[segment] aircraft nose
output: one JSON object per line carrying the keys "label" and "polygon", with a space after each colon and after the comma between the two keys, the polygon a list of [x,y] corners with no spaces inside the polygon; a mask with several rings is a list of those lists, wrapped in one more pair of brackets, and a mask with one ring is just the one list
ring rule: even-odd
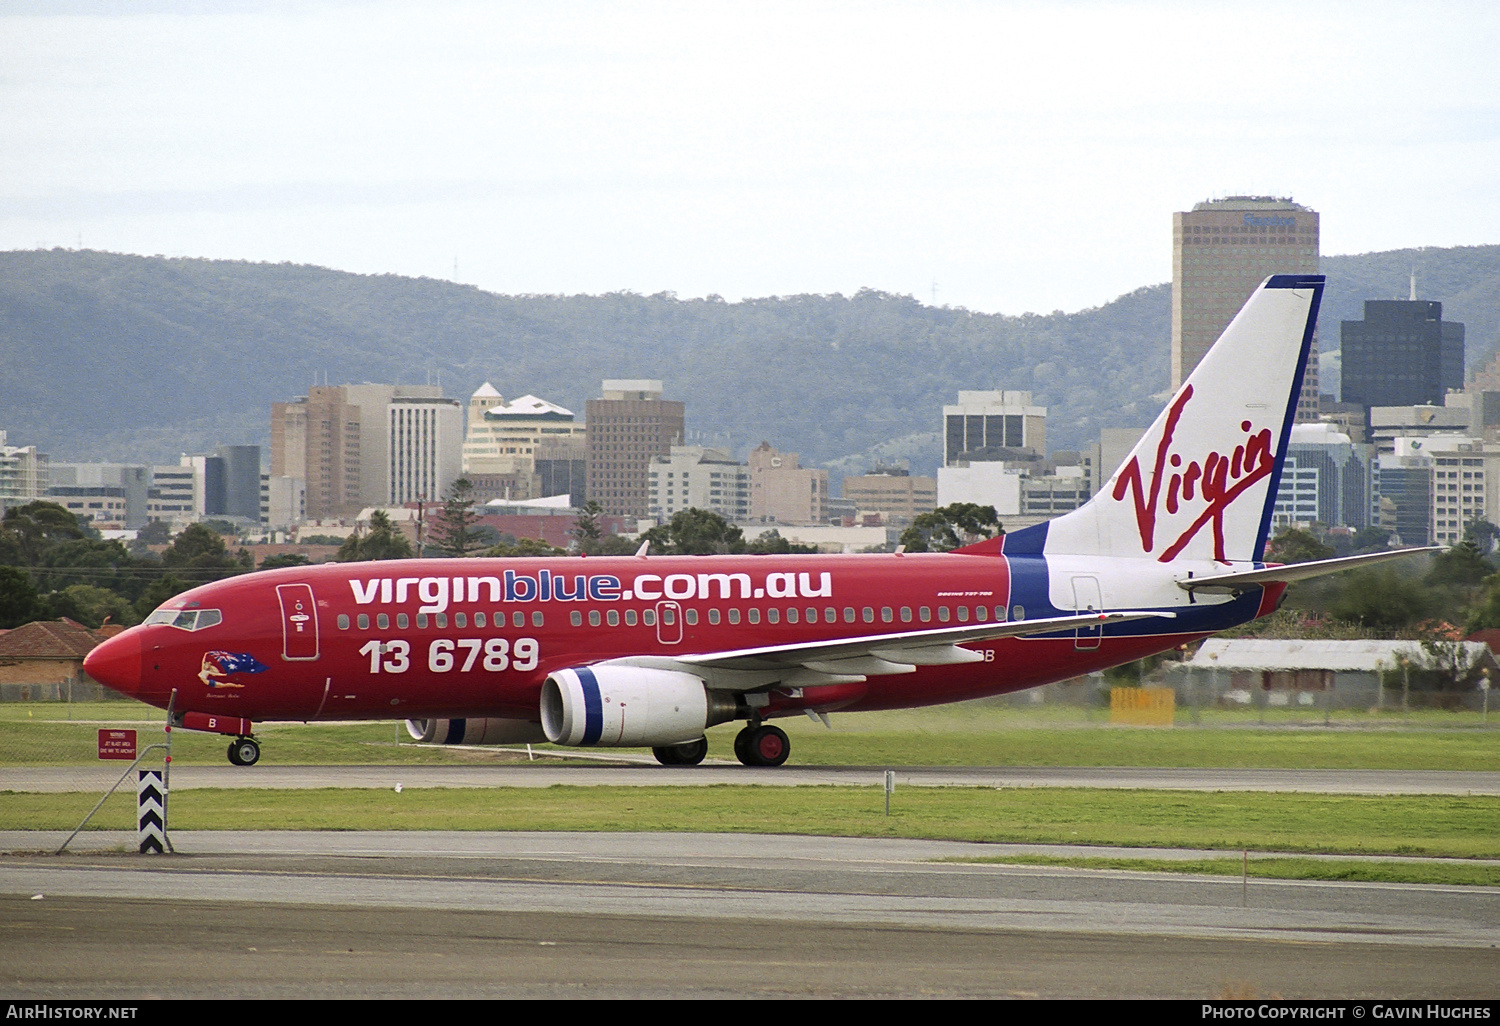
{"label": "aircraft nose", "polygon": [[83,668],[86,674],[94,680],[122,693],[134,695],[141,686],[144,649],[141,632],[129,630],[105,641],[94,648],[84,657]]}

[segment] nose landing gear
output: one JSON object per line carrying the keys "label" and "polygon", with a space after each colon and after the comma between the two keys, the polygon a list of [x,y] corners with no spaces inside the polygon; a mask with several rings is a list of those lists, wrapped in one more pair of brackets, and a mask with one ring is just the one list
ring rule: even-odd
{"label": "nose landing gear", "polygon": [[254,766],[260,758],[260,747],[257,741],[247,736],[238,738],[231,742],[228,748],[228,761],[235,766]]}

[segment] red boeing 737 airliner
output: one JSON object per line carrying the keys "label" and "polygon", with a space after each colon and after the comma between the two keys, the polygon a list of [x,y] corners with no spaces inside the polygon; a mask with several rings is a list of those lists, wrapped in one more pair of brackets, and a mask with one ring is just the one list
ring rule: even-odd
{"label": "red boeing 737 airliner", "polygon": [[1106,486],[1086,505],[1055,520],[944,554],[458,559],[343,563],[254,573],[193,589],[164,603],[146,622],[99,645],[84,661],[89,675],[114,689],[172,711],[175,724],[234,736],[229,760],[245,766],[259,759],[253,721],[400,718],[418,739],[471,744],[546,741],[568,746],[651,747],[663,764],[695,764],[705,756],[707,727],[744,719],[734,751],[745,765],[780,765],[790,753],[786,734],[766,721],[782,716],[931,705],[1009,692],[1082,675],[1192,642],[1273,611],[1288,582],[1407,554],[1414,549],[1273,568],[1261,561],[1324,282],[1321,276],[1277,275],[1262,283]]}

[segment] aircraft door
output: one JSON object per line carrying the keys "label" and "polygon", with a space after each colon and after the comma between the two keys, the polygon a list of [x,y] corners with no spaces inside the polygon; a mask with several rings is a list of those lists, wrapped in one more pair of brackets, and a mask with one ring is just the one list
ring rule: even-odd
{"label": "aircraft door", "polygon": [[[1101,590],[1098,578],[1090,576],[1074,576],[1072,580],[1075,602],[1075,612],[1080,614],[1090,611],[1102,611],[1103,605]],[[1102,624],[1100,625],[1077,628],[1075,632],[1075,650],[1093,650],[1099,648],[1102,640]]]}
{"label": "aircraft door", "polygon": [[283,633],[283,659],[290,661],[310,661],[319,659],[319,642],[316,604],[310,584],[286,584],[277,586],[277,593],[281,608]]}
{"label": "aircraft door", "polygon": [[662,644],[676,644],[681,642],[683,633],[681,607],[677,602],[664,600],[656,603],[658,641]]}

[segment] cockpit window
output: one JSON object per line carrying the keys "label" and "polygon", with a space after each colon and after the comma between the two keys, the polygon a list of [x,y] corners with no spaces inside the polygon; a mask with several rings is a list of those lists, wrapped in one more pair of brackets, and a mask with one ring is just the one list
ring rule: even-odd
{"label": "cockpit window", "polygon": [[223,620],[220,610],[187,610],[157,609],[145,620],[144,625],[165,624],[189,631],[195,631],[219,624]]}

